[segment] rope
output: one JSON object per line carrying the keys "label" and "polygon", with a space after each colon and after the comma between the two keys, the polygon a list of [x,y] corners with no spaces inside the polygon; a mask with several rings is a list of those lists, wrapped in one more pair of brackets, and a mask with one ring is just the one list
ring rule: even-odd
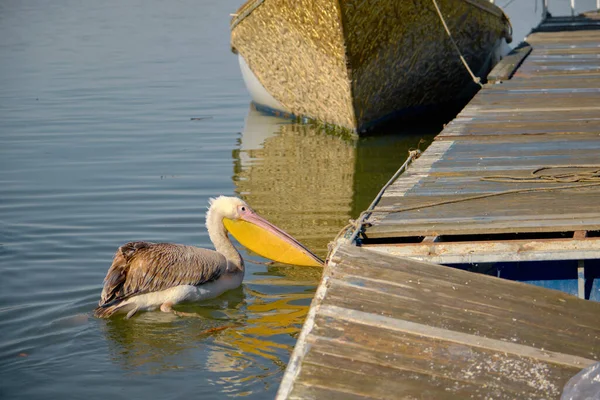
{"label": "rope", "polygon": [[[504,176],[493,176],[483,177],[480,179],[484,181],[505,182],[529,182],[533,183],[542,182],[568,183],[581,182],[600,182],[600,165],[567,165],[565,166],[547,166],[539,168],[531,172],[531,175],[526,177]],[[583,169],[591,169],[587,171],[572,172],[548,174],[542,174],[540,172],[555,169],[574,169],[572,168]]]}
{"label": "rope", "polygon": [[[558,186],[540,187],[507,190],[500,192],[490,193],[436,202],[393,210],[393,212],[403,212],[449,204],[481,199],[511,194],[572,189],[600,186],[600,165],[582,165],[578,166],[568,165],[566,166],[547,166],[536,169],[532,171],[530,176],[526,177],[502,176],[489,176],[480,178],[482,181],[505,182],[547,183],[550,182],[558,183],[591,182],[583,184],[574,184]],[[539,172],[554,169],[566,169],[569,168],[579,168],[592,169],[588,171],[573,173],[560,173],[555,174],[539,175]]]}
{"label": "rope", "polygon": [[[356,220],[349,220],[349,224],[343,227],[336,236],[333,241],[328,244],[328,253],[326,259],[326,263],[329,261],[330,257],[339,245],[338,240],[345,236],[345,242],[351,243],[355,241],[358,235],[366,225],[365,220],[369,217],[387,189],[397,178],[400,174],[406,170],[412,161],[420,157],[422,151],[417,148],[408,151],[409,155],[407,159],[382,188],[366,210],[362,212]],[[424,142],[421,138],[419,145]],[[350,233],[351,228],[355,228]]]}
{"label": "rope", "polygon": [[483,86],[481,82],[481,78],[478,77],[473,73],[464,57],[463,56],[450,31],[440,10],[436,0],[432,0],[438,14],[446,32],[448,35],[455,49],[458,54],[460,59],[471,77],[474,83],[478,84],[481,88]]}
{"label": "rope", "polygon": [[[533,170],[529,176],[524,177],[499,175],[481,177],[482,181],[502,182],[544,183],[571,183],[566,185],[515,189],[435,202],[393,210],[394,213],[404,212],[445,205],[512,194],[586,188],[600,186],[600,165],[568,165],[564,166],[545,166]],[[369,218],[385,192],[402,172],[406,170],[412,161],[420,157],[422,151],[418,149],[409,151],[409,157],[384,186],[366,210],[362,212],[356,220],[351,220],[336,236],[333,241],[329,243],[329,250],[326,260],[326,264],[341,243],[340,238],[345,237],[344,242],[352,243],[368,224],[364,221]],[[588,169],[588,171],[553,173],[541,173],[554,169],[562,170],[569,169]],[[576,182],[590,182],[581,184]]]}
{"label": "rope", "polygon": [[455,203],[492,197],[510,194],[524,193],[528,192],[560,190],[569,189],[591,187],[596,186],[600,186],[600,182],[596,182],[598,183],[583,184],[548,187],[538,188],[518,189],[473,196],[457,199],[448,200],[410,207],[394,210],[393,211],[394,213],[399,212],[403,212],[426,208]]}

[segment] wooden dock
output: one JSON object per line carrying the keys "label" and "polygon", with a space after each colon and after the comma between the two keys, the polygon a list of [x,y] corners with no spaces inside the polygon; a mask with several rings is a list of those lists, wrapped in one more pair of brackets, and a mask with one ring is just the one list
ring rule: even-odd
{"label": "wooden dock", "polygon": [[548,20],[527,38],[529,42],[496,68],[492,76],[495,83],[486,85],[434,142],[387,191],[368,218],[360,244],[339,242],[327,265],[278,393],[278,399],[364,399],[429,398],[558,399],[566,382],[581,369],[600,361],[600,302],[581,300],[571,294],[436,264],[481,264],[481,268],[499,262],[544,262],[560,260],[574,273],[579,297],[593,298],[598,285],[597,271],[600,258],[600,35],[598,20]]}
{"label": "wooden dock", "polygon": [[279,398],[302,399],[391,399],[406,398],[448,399],[489,398],[498,399],[558,399],[565,383],[583,368],[600,361],[600,303],[582,300],[568,294],[438,265],[384,255],[373,257],[372,251],[347,244],[341,246],[330,261],[278,393]]}

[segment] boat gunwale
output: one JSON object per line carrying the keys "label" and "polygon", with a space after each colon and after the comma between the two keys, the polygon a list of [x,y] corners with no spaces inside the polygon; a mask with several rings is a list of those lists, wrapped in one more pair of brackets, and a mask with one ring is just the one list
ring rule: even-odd
{"label": "boat gunwale", "polygon": [[[500,7],[486,0],[462,0],[465,2],[469,3],[474,6],[482,10],[490,13],[497,17],[502,17],[503,15],[508,19],[506,15]],[[265,0],[260,0],[263,1]]]}
{"label": "boat gunwale", "polygon": [[474,6],[499,18],[504,19],[509,29],[505,33],[505,38],[507,43],[511,43],[513,39],[512,36],[513,32],[513,28],[509,18],[504,11],[498,6],[494,3],[489,2],[485,0],[462,0]]}
{"label": "boat gunwale", "polygon": [[251,0],[246,2],[237,10],[233,17],[230,23],[230,30],[232,30],[243,20],[266,0]]}
{"label": "boat gunwale", "polygon": [[[250,0],[241,5],[234,15],[232,14],[233,17],[230,23],[230,29],[233,30],[237,25],[257,8],[267,0]],[[510,25],[510,21],[508,17],[500,7],[492,3],[487,2],[484,0],[462,0],[482,10],[490,13],[497,17],[504,17]]]}

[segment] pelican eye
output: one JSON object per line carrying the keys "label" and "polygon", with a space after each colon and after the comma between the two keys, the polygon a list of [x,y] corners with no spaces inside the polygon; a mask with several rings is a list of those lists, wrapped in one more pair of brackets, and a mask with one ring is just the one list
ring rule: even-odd
{"label": "pelican eye", "polygon": [[241,211],[246,211],[246,207],[244,206],[242,206],[241,209]]}

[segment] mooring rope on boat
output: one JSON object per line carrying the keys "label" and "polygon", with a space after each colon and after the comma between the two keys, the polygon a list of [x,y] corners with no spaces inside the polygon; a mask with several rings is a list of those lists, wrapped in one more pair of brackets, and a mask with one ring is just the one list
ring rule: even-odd
{"label": "mooring rope on boat", "polygon": [[474,83],[478,84],[481,88],[484,85],[481,82],[481,78],[476,76],[472,71],[458,46],[453,37],[448,27],[439,7],[436,0],[432,0],[437,12],[446,32],[450,39],[455,49],[458,54],[460,59],[471,77]]}

